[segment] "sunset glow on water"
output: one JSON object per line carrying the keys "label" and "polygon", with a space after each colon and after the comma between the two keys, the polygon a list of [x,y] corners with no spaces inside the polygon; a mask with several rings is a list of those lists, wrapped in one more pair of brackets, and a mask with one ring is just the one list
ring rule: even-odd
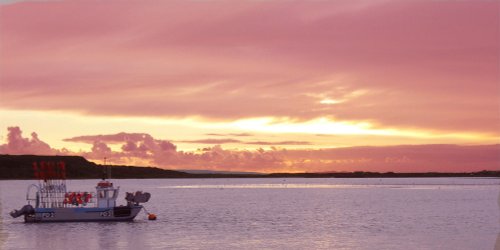
{"label": "sunset glow on water", "polygon": [[[185,179],[113,180],[125,191],[141,189],[152,194],[152,200],[145,205],[149,211],[158,215],[157,221],[147,221],[145,212],[141,212],[133,222],[89,223],[52,223],[26,224],[3,214],[23,203],[18,197],[24,195],[25,187],[32,181],[0,181],[0,249],[31,249],[35,248],[68,249],[282,249],[371,249],[375,248],[392,249],[463,249],[494,250],[495,240],[500,240],[497,203],[499,180],[491,178],[366,178],[358,179],[326,178],[296,178],[278,179]],[[77,190],[83,190],[95,184],[95,180],[72,180],[67,183]],[[124,194],[120,194],[118,202],[122,202]],[[82,237],[87,240],[73,240]],[[4,190],[16,190],[11,193]]]}

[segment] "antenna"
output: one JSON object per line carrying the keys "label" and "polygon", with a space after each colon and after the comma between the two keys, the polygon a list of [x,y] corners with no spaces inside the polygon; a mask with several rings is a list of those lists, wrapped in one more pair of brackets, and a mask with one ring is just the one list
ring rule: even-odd
{"label": "antenna", "polygon": [[112,179],[111,178],[111,166],[106,166],[106,157],[104,157],[104,167],[106,168],[106,172],[108,172],[108,180]]}
{"label": "antenna", "polygon": [[104,157],[104,162],[102,172],[103,170],[102,175],[102,180],[104,181],[106,178],[106,171],[107,173],[106,168],[106,157]]}

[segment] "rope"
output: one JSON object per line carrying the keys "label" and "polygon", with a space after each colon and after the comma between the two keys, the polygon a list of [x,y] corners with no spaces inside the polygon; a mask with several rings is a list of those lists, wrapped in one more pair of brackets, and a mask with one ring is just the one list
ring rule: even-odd
{"label": "rope", "polygon": [[142,205],[142,207],[145,211],[147,214],[148,216],[150,214],[144,205],[143,207]]}

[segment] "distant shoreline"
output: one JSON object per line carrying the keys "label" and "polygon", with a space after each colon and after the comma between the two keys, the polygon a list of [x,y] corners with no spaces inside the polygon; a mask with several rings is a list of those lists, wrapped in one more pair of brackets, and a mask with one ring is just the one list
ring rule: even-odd
{"label": "distant shoreline", "polygon": [[[454,177],[489,178],[500,178],[500,171],[494,170],[485,170],[477,172],[445,173],[443,172],[425,172],[421,173],[373,172],[358,171],[352,172],[310,173],[273,173],[267,174],[245,173],[191,173],[179,171],[162,169],[153,167],[121,166],[112,165],[107,167],[111,167],[112,179],[159,179],[174,178],[178,179],[236,178],[431,178]],[[58,162],[63,161],[66,165],[66,179],[101,179],[105,170],[104,166],[93,163],[80,156],[48,156],[26,155],[0,155],[0,180],[31,180],[35,179],[32,166],[34,162]]]}

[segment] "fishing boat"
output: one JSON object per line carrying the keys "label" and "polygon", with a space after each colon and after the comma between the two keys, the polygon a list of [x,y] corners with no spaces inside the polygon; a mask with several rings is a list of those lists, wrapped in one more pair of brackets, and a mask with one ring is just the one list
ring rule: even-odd
{"label": "fishing boat", "polygon": [[[95,187],[95,192],[68,191],[66,185],[66,170],[64,162],[42,162],[38,163],[34,162],[33,167],[35,178],[39,180],[37,184],[32,184],[28,187],[26,198],[28,204],[18,210],[14,210],[9,214],[15,218],[24,216],[24,222],[71,222],[112,221],[132,221],[144,207],[140,204],[149,201],[151,194],[139,191],[125,194],[126,205],[117,205],[116,200],[119,194],[120,187],[116,186],[104,177],[99,181]],[[155,219],[155,214],[148,214],[150,219]]]}

